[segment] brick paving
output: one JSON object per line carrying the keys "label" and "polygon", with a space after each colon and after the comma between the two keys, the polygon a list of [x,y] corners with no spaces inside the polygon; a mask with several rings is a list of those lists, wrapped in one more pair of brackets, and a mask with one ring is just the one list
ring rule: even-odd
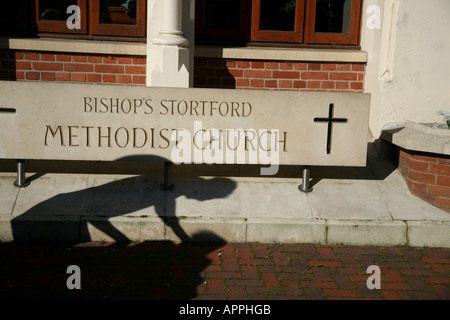
{"label": "brick paving", "polygon": [[[183,244],[146,242],[120,243],[91,242],[76,244],[0,243],[0,299],[139,299],[160,300],[164,299],[223,300],[315,300],[331,299],[424,300],[450,300],[450,249],[438,248],[386,247],[301,244],[274,244],[252,243],[201,244],[187,243]],[[67,290],[66,282],[70,275],[66,272],[69,265],[78,265],[81,271],[81,290]],[[368,290],[366,282],[370,275],[366,272],[369,265],[378,265],[381,270],[381,289]]]}

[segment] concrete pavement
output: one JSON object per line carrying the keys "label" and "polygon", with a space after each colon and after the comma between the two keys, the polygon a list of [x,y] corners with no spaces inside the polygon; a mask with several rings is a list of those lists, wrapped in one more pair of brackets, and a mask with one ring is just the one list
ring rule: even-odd
{"label": "concrete pavement", "polygon": [[175,187],[172,191],[161,190],[163,163],[127,162],[104,163],[100,162],[45,161],[30,160],[26,162],[27,180],[32,183],[22,190],[12,186],[16,176],[16,162],[12,160],[0,160],[0,240],[5,242],[13,240],[44,240],[82,242],[91,241],[166,241],[177,242],[221,240],[226,242],[301,243],[329,244],[450,247],[450,215],[411,195],[393,159],[378,153],[373,144],[369,144],[367,168],[311,167],[313,193],[301,193],[298,188],[301,183],[301,166],[282,166],[276,176],[260,177],[260,166],[245,165],[173,165],[172,180]]}

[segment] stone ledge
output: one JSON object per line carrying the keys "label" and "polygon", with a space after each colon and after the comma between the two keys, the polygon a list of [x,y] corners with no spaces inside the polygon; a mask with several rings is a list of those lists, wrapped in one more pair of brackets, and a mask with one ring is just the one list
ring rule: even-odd
{"label": "stone ledge", "polygon": [[408,244],[414,247],[418,246],[431,247],[449,247],[450,229],[450,223],[446,222],[416,221],[407,221],[408,231]]}
{"label": "stone ledge", "polygon": [[399,169],[406,181],[409,189],[411,193],[434,206],[450,213],[450,200],[448,184],[450,145],[450,129],[434,128],[429,124],[419,124],[408,120],[404,123],[392,126],[382,132],[381,139],[389,142],[398,147],[399,151]]}
{"label": "stone ledge", "polygon": [[416,247],[437,247],[450,248],[450,222],[435,221],[365,220],[326,220],[314,219],[236,218],[224,218],[190,217],[169,218],[164,221],[156,217],[120,217],[110,218],[94,216],[70,217],[43,216],[22,218],[18,216],[0,216],[0,242],[9,242],[14,240],[27,241],[69,241],[73,242],[96,241],[115,241],[108,235],[118,231],[133,241],[171,241],[177,243],[184,241],[191,241],[214,242],[219,240],[229,242],[300,243],[363,245],[380,245],[401,246],[408,245]]}
{"label": "stone ledge", "polygon": [[24,241],[44,241],[67,242],[76,242],[80,240],[80,217],[74,216],[36,216],[20,217],[9,215],[0,216],[0,242],[10,242],[15,240]]}
{"label": "stone ledge", "polygon": [[267,242],[271,243],[275,242],[288,243],[293,243],[297,242],[306,243],[317,243],[321,244],[326,243],[327,224],[325,220],[311,219],[288,219],[266,218],[249,218],[247,221],[247,242]]}
{"label": "stone ledge", "polygon": [[396,221],[374,220],[370,221],[356,220],[327,220],[327,244],[334,244],[359,245],[406,245],[407,226],[405,222],[401,221]]}
{"label": "stone ledge", "polygon": [[450,155],[450,130],[429,127],[427,125],[415,123],[407,120],[405,123],[397,125],[383,131],[381,135],[382,139],[402,148],[408,150],[437,154]]}
{"label": "stone ledge", "polygon": [[[367,52],[358,50],[346,50],[291,48],[247,47],[236,47],[208,46],[196,45],[194,52],[195,57],[234,59],[270,60],[293,61],[327,62],[336,63],[367,63],[368,57]],[[16,38],[0,37],[0,49],[45,51],[98,54],[127,55],[146,56],[147,52],[147,43],[142,43],[111,41],[46,38]]]}
{"label": "stone ledge", "polygon": [[0,49],[23,50],[39,51],[62,52],[80,53],[99,54],[146,56],[146,44],[129,42],[110,41],[88,40],[65,39],[49,38],[48,39],[44,38],[33,39],[29,38],[0,38]]}
{"label": "stone ledge", "polygon": [[320,49],[288,48],[251,47],[232,47],[210,46],[195,46],[195,56],[198,57],[214,58],[233,59],[271,60],[290,61],[332,62],[335,63],[367,63],[367,52],[355,50],[342,50]]}

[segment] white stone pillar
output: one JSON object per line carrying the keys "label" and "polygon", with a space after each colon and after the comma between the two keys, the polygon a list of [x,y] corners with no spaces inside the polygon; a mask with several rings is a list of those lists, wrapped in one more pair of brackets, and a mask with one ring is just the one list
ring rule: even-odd
{"label": "white stone pillar", "polygon": [[183,37],[182,24],[182,4],[181,0],[163,0],[161,9],[161,23],[159,35],[153,40],[153,44],[160,45],[172,46],[187,47],[189,43],[187,39]]}
{"label": "white stone pillar", "polygon": [[[192,82],[189,71],[191,63],[190,56],[189,41],[184,37],[182,21],[183,21],[183,1],[190,5],[192,1],[172,0],[159,0],[150,2],[154,3],[152,15],[157,23],[152,23],[153,27],[159,25],[159,32],[156,37],[152,38],[150,43],[148,43],[149,52],[148,57],[150,60],[148,64],[147,85],[159,87],[177,87],[188,88]],[[159,19],[155,18],[159,15]]]}

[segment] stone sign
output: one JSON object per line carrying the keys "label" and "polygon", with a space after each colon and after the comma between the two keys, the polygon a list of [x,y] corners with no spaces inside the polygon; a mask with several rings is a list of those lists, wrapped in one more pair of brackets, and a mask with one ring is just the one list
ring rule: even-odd
{"label": "stone sign", "polygon": [[260,164],[336,166],[366,166],[366,158],[370,94],[263,91],[190,88],[186,89],[74,84],[15,82],[1,81],[0,86],[0,159],[90,160],[109,161],[127,159],[143,159],[187,163]]}

